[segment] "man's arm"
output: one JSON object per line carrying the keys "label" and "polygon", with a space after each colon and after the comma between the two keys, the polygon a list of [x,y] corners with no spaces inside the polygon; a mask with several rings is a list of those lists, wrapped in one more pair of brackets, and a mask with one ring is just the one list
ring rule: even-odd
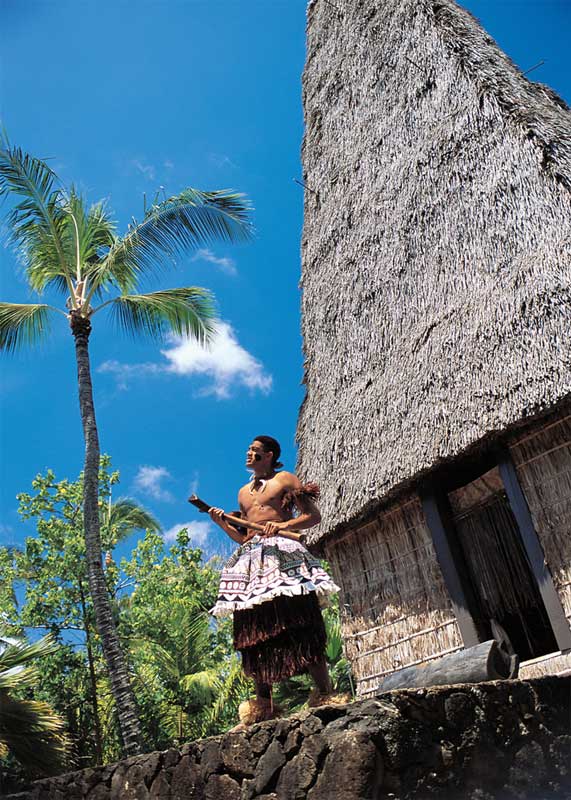
{"label": "man's arm", "polygon": [[241,533],[224,519],[225,510],[213,507],[209,510],[209,514],[213,522],[214,522],[232,539],[239,544],[243,544],[247,536]]}
{"label": "man's arm", "polygon": [[299,515],[283,522],[267,522],[264,531],[265,535],[276,535],[279,531],[302,530],[306,530],[318,524],[321,520],[321,514],[316,504],[310,497],[303,493],[303,485],[299,479],[294,474],[286,472],[280,472],[277,476],[283,489],[283,495],[287,492],[299,492],[296,500],[296,504],[299,511]]}

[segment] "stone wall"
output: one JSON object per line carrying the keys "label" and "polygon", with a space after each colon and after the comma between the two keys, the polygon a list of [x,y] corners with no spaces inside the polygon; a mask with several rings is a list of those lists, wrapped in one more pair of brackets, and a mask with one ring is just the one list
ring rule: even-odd
{"label": "stone wall", "polygon": [[571,798],[571,678],[551,676],[532,681],[507,681],[391,692],[380,697],[343,706],[324,706],[287,719],[258,724],[242,733],[232,733],[184,745],[180,750],[172,750],[136,757],[108,766],[35,782],[27,792],[12,796],[12,800],[235,800],[399,800],[431,798],[446,800],[542,800]]}

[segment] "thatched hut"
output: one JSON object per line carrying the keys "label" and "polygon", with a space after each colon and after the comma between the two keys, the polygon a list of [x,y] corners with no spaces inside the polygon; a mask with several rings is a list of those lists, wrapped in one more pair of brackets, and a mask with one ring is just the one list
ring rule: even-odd
{"label": "thatched hut", "polygon": [[361,696],[373,691],[383,677],[402,667],[424,662],[495,636],[507,636],[523,662],[521,675],[571,667],[571,112],[548,87],[529,81],[467,12],[451,0],[317,0],[309,5],[307,57],[303,81],[306,128],[303,149],[305,212],[302,247],[303,323],[306,395],[299,418],[300,473],[321,483],[323,520],[312,541],[327,557],[340,586],[345,642]]}

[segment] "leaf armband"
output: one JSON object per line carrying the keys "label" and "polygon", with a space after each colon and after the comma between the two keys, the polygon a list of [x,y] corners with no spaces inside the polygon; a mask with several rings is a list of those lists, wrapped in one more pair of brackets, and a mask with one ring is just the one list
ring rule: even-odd
{"label": "leaf armband", "polygon": [[289,513],[293,512],[294,507],[301,511],[303,506],[304,500],[317,501],[320,495],[320,487],[312,481],[302,485],[299,489],[287,491],[284,495],[282,501],[282,508]]}

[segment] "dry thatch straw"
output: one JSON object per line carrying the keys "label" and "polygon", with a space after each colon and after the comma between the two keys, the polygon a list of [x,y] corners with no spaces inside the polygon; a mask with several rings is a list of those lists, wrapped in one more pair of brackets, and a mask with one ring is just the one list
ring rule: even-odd
{"label": "dry thatch straw", "polygon": [[374,691],[382,678],[396,669],[429,660],[462,648],[462,641],[419,501],[414,499],[404,505],[395,507],[347,538],[326,546],[326,554],[336,580],[342,587],[340,602],[346,655],[351,661],[358,693],[362,695]]}
{"label": "dry thatch straw", "polygon": [[307,186],[302,250],[303,324],[306,395],[299,420],[300,472],[322,484],[322,522],[313,541],[370,517],[387,500],[428,470],[526,418],[554,406],[571,392],[571,113],[549,88],[530,82],[489,37],[470,14],[449,0],[344,0],[341,13],[319,0],[309,8],[307,60],[303,79],[306,128],[303,150],[304,179]]}

